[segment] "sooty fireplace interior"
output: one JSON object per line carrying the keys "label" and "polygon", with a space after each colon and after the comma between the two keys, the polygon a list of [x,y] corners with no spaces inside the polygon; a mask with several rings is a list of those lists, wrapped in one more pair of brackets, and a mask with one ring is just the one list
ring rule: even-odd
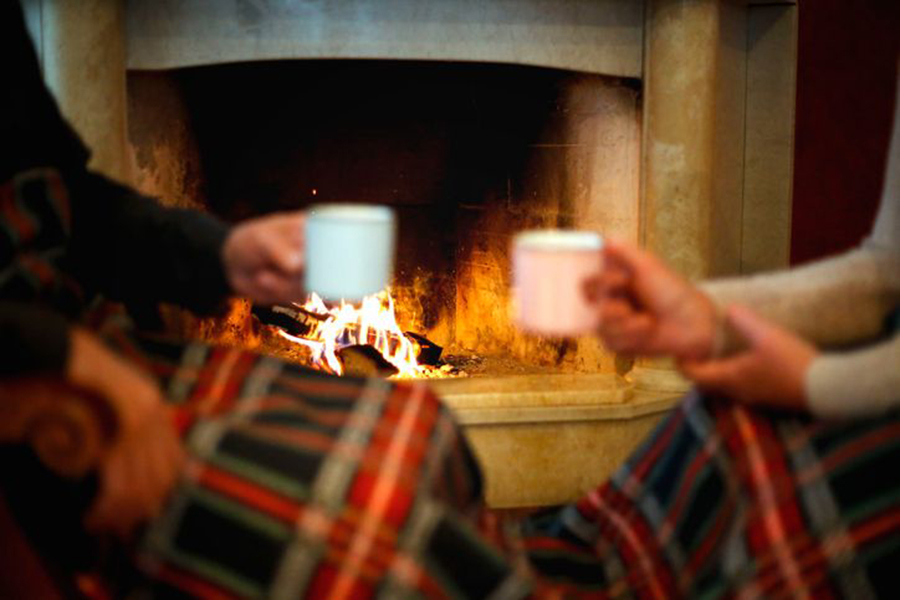
{"label": "sooty fireplace interior", "polygon": [[[517,230],[536,227],[581,227],[636,239],[640,142],[640,86],[637,80],[546,68],[482,63],[441,63],[414,61],[310,60],[241,63],[157,71],[132,71],[128,77],[129,136],[135,152],[139,187],[173,203],[204,208],[231,221],[274,211],[291,210],[322,202],[388,203],[397,211],[399,226],[397,268],[391,292],[399,327],[389,331],[380,347],[391,362],[398,360],[398,338],[411,331],[444,350],[437,366],[403,371],[414,376],[495,375],[614,371],[614,359],[594,339],[564,340],[537,339],[517,332],[508,317],[509,241]],[[320,324],[325,308],[314,303],[280,312],[281,318],[237,302],[227,318],[197,321],[170,311],[169,326],[184,334],[255,348],[308,364],[321,334],[340,337],[338,346],[376,343],[373,329],[361,340],[357,315],[351,315],[343,332]],[[333,372],[379,369],[389,374],[398,370],[371,353],[344,348],[335,364],[322,359],[312,364]],[[302,322],[313,320],[289,335],[259,322],[282,324],[285,313]]]}

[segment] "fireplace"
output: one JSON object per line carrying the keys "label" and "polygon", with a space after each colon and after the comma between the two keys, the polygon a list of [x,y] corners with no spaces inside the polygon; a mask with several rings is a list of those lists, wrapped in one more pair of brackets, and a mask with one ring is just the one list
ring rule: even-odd
{"label": "fireplace", "polygon": [[[792,3],[663,0],[484,3],[415,1],[306,3],[241,1],[217,3],[90,0],[92,12],[39,1],[40,23],[63,25],[41,31],[44,70],[66,113],[99,151],[98,165],[175,205],[200,207],[229,219],[332,200],[392,204],[401,222],[398,267],[393,289],[403,327],[432,339],[466,376],[431,383],[457,412],[487,469],[489,502],[502,506],[543,504],[570,498],[610,471],[685,388],[666,363],[615,357],[593,339],[562,341],[525,337],[510,325],[507,310],[509,237],[517,229],[540,226],[581,227],[643,243],[692,278],[783,265],[788,243],[793,77],[792,56],[796,10]],[[247,304],[237,304],[226,320],[200,321],[169,311],[171,330],[281,354],[292,350],[255,323]],[[93,109],[78,76],[85,64],[101,65],[94,87],[107,92]],[[106,126],[81,116],[106,112],[121,99],[120,125]]]}
{"label": "fireplace", "polygon": [[[515,231],[538,227],[581,227],[636,241],[640,147],[640,84],[637,80],[526,66],[494,64],[332,60],[255,62],[159,71],[132,71],[128,79],[129,137],[135,151],[138,187],[170,202],[203,208],[231,221],[279,210],[293,210],[324,202],[386,203],[395,209],[399,223],[396,277],[391,288],[401,328],[424,336],[444,349],[445,374],[487,376],[615,372],[615,358],[594,339],[550,340],[523,335],[513,327],[508,316],[509,244]],[[292,359],[304,357],[284,339],[237,313],[224,328],[206,320],[180,332],[189,336],[204,335],[212,341],[241,344]],[[247,305],[234,309],[246,317]],[[183,318],[169,327],[185,327]]]}

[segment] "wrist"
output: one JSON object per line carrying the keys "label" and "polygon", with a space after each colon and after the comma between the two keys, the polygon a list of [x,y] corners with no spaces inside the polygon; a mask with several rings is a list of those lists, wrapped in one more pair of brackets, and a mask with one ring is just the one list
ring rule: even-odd
{"label": "wrist", "polygon": [[707,298],[711,306],[710,311],[711,316],[710,320],[710,333],[708,337],[707,348],[707,356],[710,358],[719,358],[725,355],[728,344],[726,329],[726,325],[727,321],[725,311],[711,300]]}
{"label": "wrist", "polygon": [[726,322],[724,311],[710,298],[705,294],[699,291],[695,291],[696,296],[691,303],[692,308],[690,312],[689,327],[692,334],[684,355],[675,358],[691,360],[706,360],[716,358],[723,354],[726,346],[725,322]]}

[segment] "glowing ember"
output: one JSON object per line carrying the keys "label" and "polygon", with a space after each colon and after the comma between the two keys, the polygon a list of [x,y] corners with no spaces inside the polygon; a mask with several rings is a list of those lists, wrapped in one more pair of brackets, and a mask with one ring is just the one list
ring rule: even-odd
{"label": "glowing ember", "polygon": [[343,366],[336,353],[343,348],[354,345],[369,345],[378,350],[385,359],[398,370],[396,377],[404,378],[440,376],[442,370],[426,365],[418,365],[419,344],[405,336],[396,319],[393,299],[388,289],[363,299],[361,306],[343,302],[337,307],[329,308],[317,294],[312,293],[305,304],[296,306],[321,318],[310,333],[303,337],[293,336],[279,329],[278,334],[295,343],[302,344],[311,350],[314,367],[339,375],[343,375]]}

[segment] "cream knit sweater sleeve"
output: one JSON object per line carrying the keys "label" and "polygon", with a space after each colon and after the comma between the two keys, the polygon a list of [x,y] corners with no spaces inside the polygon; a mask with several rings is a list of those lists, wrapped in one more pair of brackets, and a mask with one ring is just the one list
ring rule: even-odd
{"label": "cream knit sweater sleeve", "polygon": [[[900,101],[895,114],[887,174],[879,211],[872,233],[860,248],[842,255],[790,270],[771,274],[706,282],[700,286],[721,306],[731,303],[740,303],[826,349],[812,364],[806,375],[806,390],[811,409],[816,414],[831,417],[877,413],[900,405],[900,330],[884,342],[876,340],[884,331],[887,316],[900,306]],[[861,348],[843,351],[835,348],[852,345],[869,344]]]}

